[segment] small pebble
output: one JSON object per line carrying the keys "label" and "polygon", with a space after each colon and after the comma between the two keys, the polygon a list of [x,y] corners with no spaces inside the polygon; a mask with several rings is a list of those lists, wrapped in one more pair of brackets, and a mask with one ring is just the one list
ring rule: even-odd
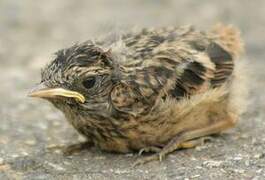
{"label": "small pebble", "polygon": [[25,143],[26,145],[30,145],[31,146],[36,144],[36,141],[34,140],[26,140]]}
{"label": "small pebble", "polygon": [[135,155],[133,153],[129,153],[124,156],[128,157],[133,157]]}
{"label": "small pebble", "polygon": [[103,160],[107,158],[104,156],[98,156],[94,158],[98,160]]}
{"label": "small pebble", "polygon": [[20,156],[18,154],[14,154],[10,156],[13,158],[16,158]]}
{"label": "small pebble", "polygon": [[195,169],[202,169],[204,168],[200,166],[196,166]]}
{"label": "small pebble", "polygon": [[254,157],[256,159],[260,159],[264,157],[265,157],[265,153],[261,153],[259,154],[255,154]]}
{"label": "small pebble", "polygon": [[116,169],[114,173],[117,174],[123,174],[131,172],[127,170],[123,170],[117,169],[117,171]]}
{"label": "small pebble", "polygon": [[23,152],[20,153],[24,156],[28,156],[29,155],[28,152],[23,151]]}
{"label": "small pebble", "polygon": [[222,168],[219,170],[224,173],[227,173],[227,171],[226,171]]}
{"label": "small pebble", "polygon": [[2,158],[0,158],[0,165],[3,165],[4,163],[4,159]]}
{"label": "small pebble", "polygon": [[256,170],[256,173],[259,174],[263,171],[263,169],[260,169]]}
{"label": "small pebble", "polygon": [[64,161],[63,164],[66,165],[71,165],[71,163],[66,161]]}
{"label": "small pebble", "polygon": [[245,160],[245,165],[248,166],[250,165],[250,163],[248,159],[246,162]]}
{"label": "small pebble", "polygon": [[238,161],[242,160],[242,157],[238,156],[236,157],[234,157],[233,160]]}
{"label": "small pebble", "polygon": [[241,137],[242,139],[246,139],[250,137],[249,136],[248,134],[242,134]]}
{"label": "small pebble", "polygon": [[198,178],[201,176],[198,174],[196,175],[194,175],[190,177],[191,179]]}
{"label": "small pebble", "polygon": [[62,147],[64,145],[54,144],[49,144],[45,147],[48,149],[57,149]]}
{"label": "small pebble", "polygon": [[193,155],[190,159],[190,160],[195,161],[197,160]]}
{"label": "small pebble", "polygon": [[218,167],[224,162],[220,161],[217,161],[212,160],[208,161],[204,161],[203,164],[204,166],[212,168],[213,167]]}
{"label": "small pebble", "polygon": [[57,127],[61,126],[61,123],[57,121],[52,121],[52,125],[55,127]]}
{"label": "small pebble", "polygon": [[56,164],[49,162],[47,162],[47,166],[48,165],[55,169],[59,171],[63,171],[66,170],[62,167]]}
{"label": "small pebble", "polygon": [[237,173],[243,174],[245,171],[246,170],[240,169],[235,169],[233,170],[236,174]]}

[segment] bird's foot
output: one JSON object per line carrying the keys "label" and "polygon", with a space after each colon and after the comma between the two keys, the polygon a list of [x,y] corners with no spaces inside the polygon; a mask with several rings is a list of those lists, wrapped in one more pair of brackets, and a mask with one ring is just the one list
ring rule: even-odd
{"label": "bird's foot", "polygon": [[205,136],[207,137],[202,137],[197,139],[191,140],[181,143],[180,143],[178,148],[185,148],[183,149],[193,148],[197,146],[203,146],[206,142],[210,141],[214,141],[212,140],[215,139],[209,136]]}
{"label": "bird's foot", "polygon": [[148,152],[152,152],[157,153],[161,151],[161,148],[154,146],[147,146],[149,147],[145,147],[139,150],[138,155],[142,155],[142,153]]}
{"label": "bird's foot", "polygon": [[144,157],[137,160],[135,162],[133,165],[133,167],[140,165],[146,164],[147,163],[151,161],[155,161],[159,160],[161,162],[163,160],[167,153],[162,150],[159,151],[161,152],[158,152],[150,156]]}
{"label": "bird's foot", "polygon": [[133,165],[133,167],[145,164],[151,161],[154,161],[159,160],[160,162],[164,159],[167,154],[177,149],[184,148],[193,148],[199,145],[203,145],[206,141],[210,141],[214,139],[213,138],[208,136],[204,137],[202,137],[195,139],[187,141],[180,143],[178,143],[178,140],[173,141],[163,148],[152,146],[144,148],[139,151],[139,155],[140,155],[144,152],[154,152],[156,153],[150,156],[141,158],[137,160],[136,161]]}

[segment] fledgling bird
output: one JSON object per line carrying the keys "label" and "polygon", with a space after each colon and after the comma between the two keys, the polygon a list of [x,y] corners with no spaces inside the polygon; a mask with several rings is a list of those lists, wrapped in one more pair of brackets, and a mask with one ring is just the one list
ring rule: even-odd
{"label": "fledgling bird", "polygon": [[95,146],[106,151],[125,153],[136,151],[145,152],[155,152],[154,154],[139,160],[136,164],[140,164],[149,161],[162,158],[167,154],[179,148],[190,148],[200,144],[204,137],[221,132],[236,125],[240,112],[234,104],[234,88],[237,74],[234,70],[236,60],[243,51],[243,47],[238,30],[231,26],[217,25],[213,29],[203,32],[190,27],[170,27],[154,29],[144,29],[140,31],[122,35],[117,41],[111,43],[106,40],[93,42],[89,41],[75,45],[57,52],[54,60],[42,70],[41,83],[31,92],[29,96],[45,98],[64,113],[69,123],[81,134],[85,136],[87,140],[86,145]]}

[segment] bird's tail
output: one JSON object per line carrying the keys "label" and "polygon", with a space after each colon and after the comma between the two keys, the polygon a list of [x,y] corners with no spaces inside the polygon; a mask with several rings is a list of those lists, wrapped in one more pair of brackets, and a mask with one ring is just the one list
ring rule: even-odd
{"label": "bird's tail", "polygon": [[212,28],[211,33],[216,41],[224,48],[229,52],[235,57],[237,57],[242,53],[244,52],[244,45],[240,35],[240,31],[238,29],[231,25],[226,25],[219,23]]}

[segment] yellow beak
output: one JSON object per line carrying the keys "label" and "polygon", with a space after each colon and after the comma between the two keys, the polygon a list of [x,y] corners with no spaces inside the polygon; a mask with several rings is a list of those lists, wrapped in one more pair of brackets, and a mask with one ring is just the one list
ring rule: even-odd
{"label": "yellow beak", "polygon": [[52,98],[58,96],[73,98],[77,100],[79,102],[84,103],[85,101],[85,97],[81,94],[75,91],[68,90],[61,88],[48,88],[44,85],[43,84],[39,84],[38,86],[31,90],[31,92],[27,95],[30,97],[48,98]]}

